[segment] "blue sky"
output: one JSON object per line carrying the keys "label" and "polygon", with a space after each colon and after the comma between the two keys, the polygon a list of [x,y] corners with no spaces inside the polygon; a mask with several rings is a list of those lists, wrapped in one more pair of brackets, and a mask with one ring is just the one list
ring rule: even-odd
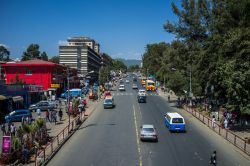
{"label": "blue sky", "polygon": [[40,44],[40,51],[46,51],[49,57],[58,55],[59,49],[58,50],[59,43],[66,41],[67,37],[84,36],[92,38],[100,44],[101,48],[101,52],[105,52],[114,58],[139,59],[144,52],[146,44],[159,42],[163,41],[170,42],[174,39],[174,36],[164,31],[163,24],[168,20],[174,21],[175,18],[172,12],[170,3],[174,0],[0,0],[0,7],[1,24],[0,29],[0,44],[6,45],[11,54],[11,58],[20,58],[22,54],[31,43]]}

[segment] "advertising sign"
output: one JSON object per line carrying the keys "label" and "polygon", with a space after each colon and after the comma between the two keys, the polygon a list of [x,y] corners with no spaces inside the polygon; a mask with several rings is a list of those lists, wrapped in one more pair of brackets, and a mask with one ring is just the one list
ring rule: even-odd
{"label": "advertising sign", "polygon": [[11,151],[11,136],[3,136],[2,143],[2,153],[4,154],[12,152]]}
{"label": "advertising sign", "polygon": [[60,88],[60,84],[51,84],[51,88]]}

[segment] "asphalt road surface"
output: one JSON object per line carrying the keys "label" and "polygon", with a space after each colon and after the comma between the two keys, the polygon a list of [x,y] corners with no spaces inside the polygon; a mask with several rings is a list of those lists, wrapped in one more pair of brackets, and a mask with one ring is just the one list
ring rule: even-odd
{"label": "asphalt road surface", "polygon": [[[124,83],[126,88],[126,92],[121,92],[117,91],[113,92],[116,106],[114,109],[104,109],[101,103],[95,111],[73,136],[68,140],[60,150],[48,164],[50,166],[122,166],[201,166],[209,165],[209,158],[213,150],[217,150],[218,166],[249,166],[250,162],[249,157],[245,155],[219,136],[213,132],[200,122],[187,113],[174,107],[172,103],[168,103],[165,99],[159,96],[155,92],[148,93],[147,103],[137,103],[137,91],[131,89],[131,82],[128,84]],[[165,112],[175,112],[178,112],[185,118],[187,131],[186,133],[170,133],[164,124],[163,120]],[[159,138],[158,143],[152,142],[141,142],[139,138],[139,129],[142,124],[153,124],[156,128]]]}

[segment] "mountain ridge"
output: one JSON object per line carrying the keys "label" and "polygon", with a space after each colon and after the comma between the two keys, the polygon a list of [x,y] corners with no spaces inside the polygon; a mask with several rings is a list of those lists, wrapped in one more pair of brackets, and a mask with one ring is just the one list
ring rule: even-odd
{"label": "mountain ridge", "polygon": [[141,66],[141,62],[143,61],[135,59],[130,59],[116,58],[116,59],[121,61],[128,67],[133,65],[137,65]]}

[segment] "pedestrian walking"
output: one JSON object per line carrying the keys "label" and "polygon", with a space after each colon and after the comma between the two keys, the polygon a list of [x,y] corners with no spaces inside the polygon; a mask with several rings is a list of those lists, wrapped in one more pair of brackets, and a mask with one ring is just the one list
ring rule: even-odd
{"label": "pedestrian walking", "polygon": [[11,123],[9,121],[7,129],[7,134],[10,135],[11,133]]}
{"label": "pedestrian walking", "polygon": [[224,123],[224,128],[227,129],[228,127],[228,120],[229,119],[225,118]]}
{"label": "pedestrian walking", "polygon": [[60,121],[62,121],[62,119],[63,113],[61,108],[60,107],[59,114]]}
{"label": "pedestrian walking", "polygon": [[214,151],[211,156],[210,159],[210,164],[216,166],[217,164],[217,160],[216,151]]}
{"label": "pedestrian walking", "polygon": [[215,115],[213,115],[212,118],[212,127],[214,130],[215,126]]}
{"label": "pedestrian walking", "polygon": [[3,133],[3,135],[6,135],[6,128],[5,123],[2,123],[1,128],[1,129]]}
{"label": "pedestrian walking", "polygon": [[22,116],[21,122],[22,126],[25,124],[25,116]]}
{"label": "pedestrian walking", "polygon": [[10,132],[12,137],[15,136],[16,128],[14,124],[12,123],[10,127]]}
{"label": "pedestrian walking", "polygon": [[46,121],[51,122],[50,118],[50,114],[48,110],[47,109],[45,113],[46,115]]}
{"label": "pedestrian walking", "polygon": [[54,109],[52,113],[53,119],[53,121],[55,122],[55,126],[57,122],[57,113]]}
{"label": "pedestrian walking", "polygon": [[24,164],[28,164],[29,155],[29,151],[26,145],[25,145],[23,149],[22,148],[22,152],[23,160]]}
{"label": "pedestrian walking", "polygon": [[26,120],[27,124],[31,124],[31,119],[28,115],[26,118]]}
{"label": "pedestrian walking", "polygon": [[37,114],[40,119],[41,116],[41,111],[39,107],[36,111]]}

